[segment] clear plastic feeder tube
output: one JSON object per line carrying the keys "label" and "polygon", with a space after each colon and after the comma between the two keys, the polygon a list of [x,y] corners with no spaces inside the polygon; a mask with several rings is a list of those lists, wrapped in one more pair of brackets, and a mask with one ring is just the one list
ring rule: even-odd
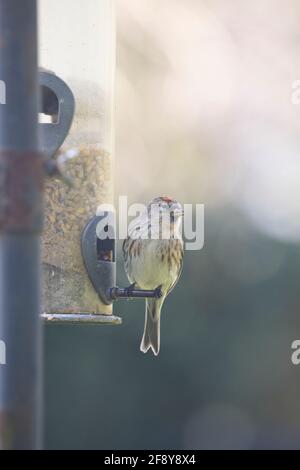
{"label": "clear plastic feeder tube", "polygon": [[39,38],[40,42],[39,59],[40,66],[52,72],[65,81],[73,93],[75,100],[75,113],[72,127],[59,152],[63,153],[71,149],[77,150],[77,156],[66,162],[66,174],[72,178],[74,186],[70,187],[60,178],[47,178],[45,193],[45,222],[43,240],[43,257],[44,313],[95,313],[108,314],[112,313],[111,306],[102,304],[88,277],[81,254],[80,241],[82,231],[89,219],[96,214],[97,208],[101,203],[113,203],[113,132],[115,41],[114,10],[113,0],[39,0]]}

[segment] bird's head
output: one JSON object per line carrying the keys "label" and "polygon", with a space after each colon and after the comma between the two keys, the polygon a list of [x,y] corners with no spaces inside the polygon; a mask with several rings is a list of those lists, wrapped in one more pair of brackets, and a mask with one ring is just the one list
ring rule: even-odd
{"label": "bird's head", "polygon": [[170,219],[171,223],[181,222],[180,221],[183,215],[183,209],[180,203],[177,201],[169,197],[165,196],[161,196],[153,199],[150,203],[148,207],[148,209],[153,209],[153,208],[157,210],[162,214],[166,214],[167,212],[170,216]]}

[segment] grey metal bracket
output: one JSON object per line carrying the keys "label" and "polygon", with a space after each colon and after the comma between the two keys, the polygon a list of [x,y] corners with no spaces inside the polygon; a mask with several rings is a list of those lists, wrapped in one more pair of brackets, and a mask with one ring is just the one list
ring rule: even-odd
{"label": "grey metal bracket", "polygon": [[49,116],[52,116],[54,122],[48,123],[39,123],[39,130],[41,138],[41,144],[43,153],[51,160],[63,143],[70,129],[73,120],[75,109],[75,101],[73,93],[67,84],[59,77],[52,72],[41,69],[39,72],[39,83],[41,90],[41,107],[40,112]]}
{"label": "grey metal bracket", "polygon": [[[115,286],[116,278],[115,245],[115,240],[114,225],[112,221],[113,213],[106,212],[101,216],[96,216],[91,219],[86,226],[82,234],[81,243],[82,254],[87,272],[94,287],[104,304],[109,305],[112,303],[109,293],[111,287]],[[110,220],[110,227],[106,224]],[[107,232],[110,228],[110,233]]]}
{"label": "grey metal bracket", "polygon": [[123,288],[116,287],[116,272],[115,249],[115,228],[114,213],[106,212],[99,216],[94,216],[87,224],[82,234],[81,245],[82,254],[89,277],[95,289],[98,293],[103,303],[109,305],[115,300],[122,298],[160,298],[162,294],[160,287],[153,290],[142,290],[136,289],[134,285]]}

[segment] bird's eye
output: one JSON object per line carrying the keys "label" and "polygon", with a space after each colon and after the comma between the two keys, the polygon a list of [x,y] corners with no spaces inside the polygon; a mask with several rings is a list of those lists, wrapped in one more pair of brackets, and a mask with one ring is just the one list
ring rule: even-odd
{"label": "bird's eye", "polygon": [[174,204],[171,206],[171,210],[176,213],[181,211],[181,206],[178,204]]}

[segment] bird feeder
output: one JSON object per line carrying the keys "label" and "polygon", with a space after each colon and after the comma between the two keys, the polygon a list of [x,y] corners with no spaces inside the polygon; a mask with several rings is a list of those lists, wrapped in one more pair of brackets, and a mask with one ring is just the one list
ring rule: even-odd
{"label": "bird feeder", "polygon": [[45,221],[43,241],[43,269],[44,319],[51,322],[121,323],[120,319],[112,314],[112,301],[122,298],[161,297],[160,290],[138,290],[131,286],[123,288],[116,287],[115,220],[113,211],[99,211],[99,207],[113,203],[113,95],[114,61],[115,57],[113,0],[51,0],[40,0],[40,63],[39,80],[41,92],[40,127],[41,144],[45,158],[45,168],[48,174],[45,191]]}
{"label": "bird feeder", "polygon": [[[43,317],[49,321],[62,321],[104,323],[120,323],[120,319],[112,315],[112,303],[103,301],[94,286],[83,257],[81,239],[85,227],[96,215],[98,207],[102,204],[111,204],[113,200],[113,96],[115,49],[113,0],[104,0],[40,0],[39,5],[39,31],[40,47],[39,56],[40,70],[39,74],[41,91],[40,128],[41,142],[46,159],[45,166],[50,175],[47,179],[45,190],[45,216],[43,242]],[[90,242],[90,258],[98,258]],[[106,262],[115,263],[114,254]],[[115,265],[109,270],[115,273]]]}

